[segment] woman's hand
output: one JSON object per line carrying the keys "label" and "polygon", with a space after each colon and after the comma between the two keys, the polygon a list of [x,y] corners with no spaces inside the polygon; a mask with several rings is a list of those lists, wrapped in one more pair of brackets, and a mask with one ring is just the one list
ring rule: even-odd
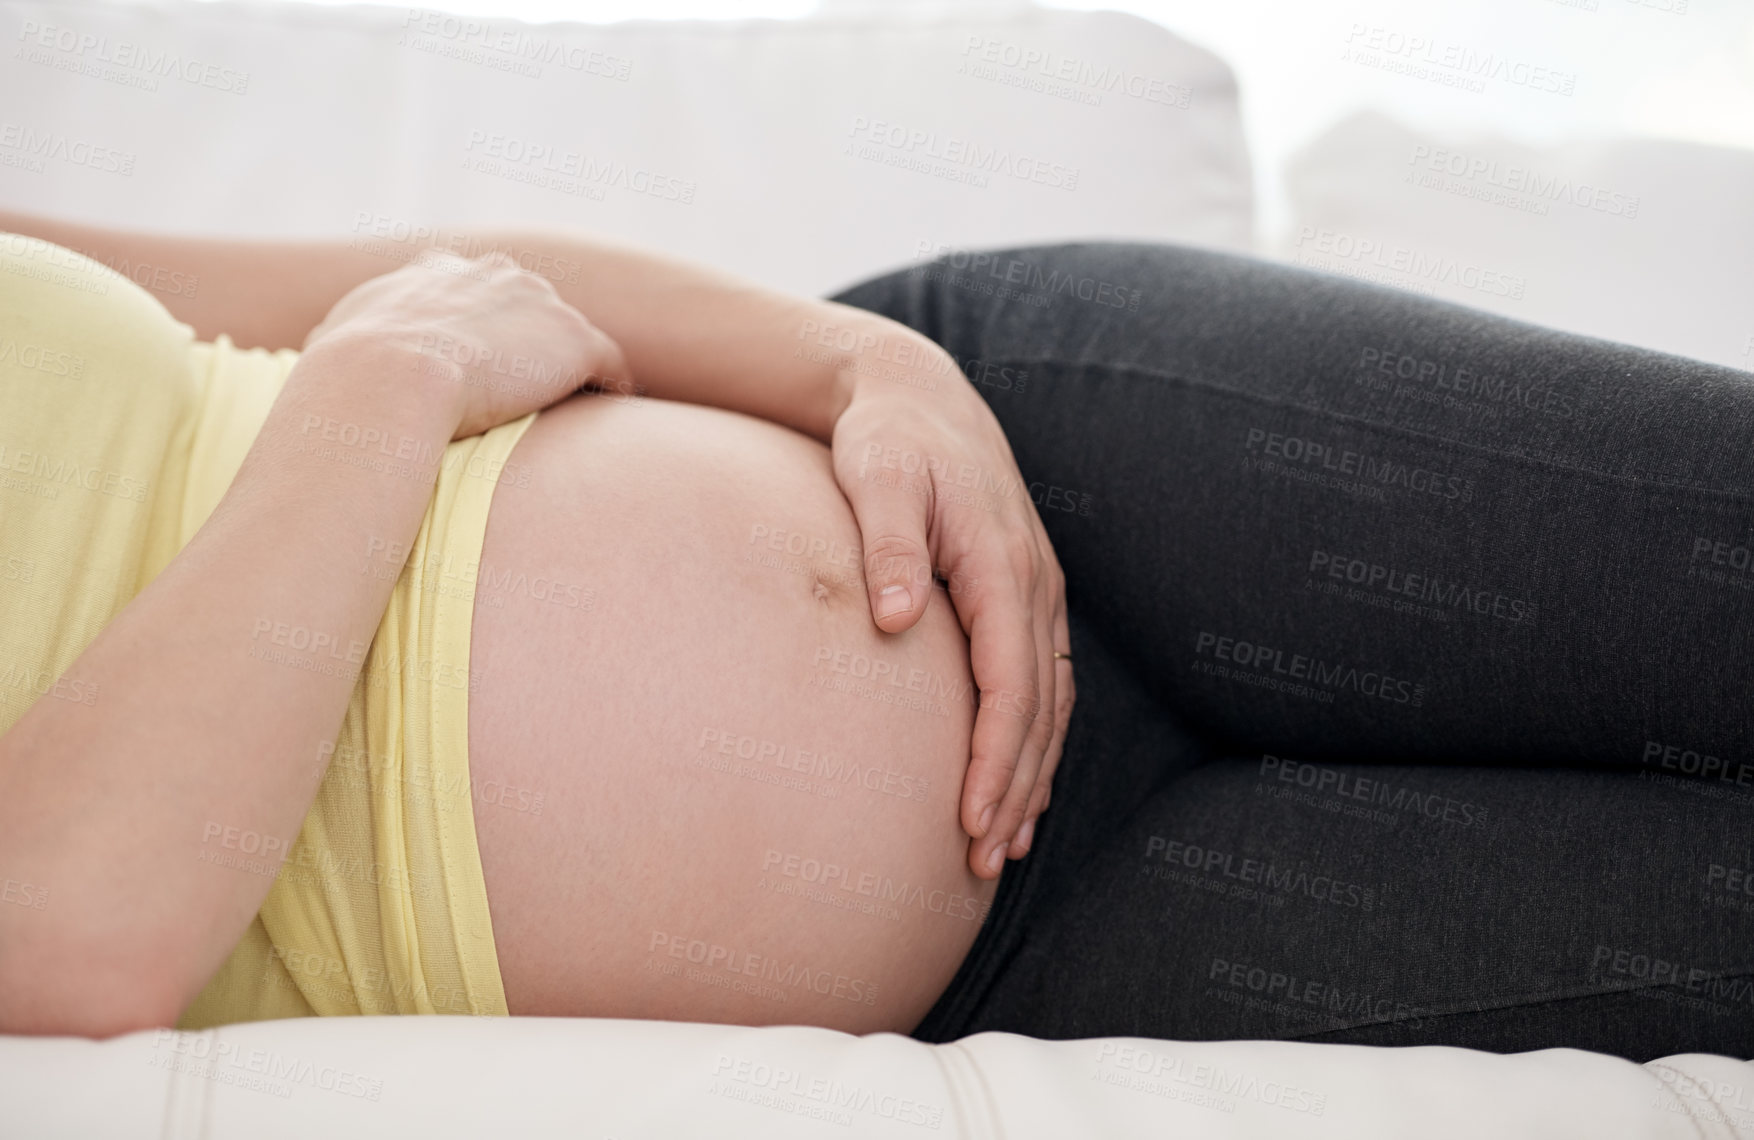
{"label": "woman's hand", "polygon": [[620,347],[557,294],[548,280],[520,269],[512,258],[497,251],[472,260],[441,252],[427,251],[401,269],[363,282],[341,298],[306,339],[305,350],[362,339],[377,344],[394,344],[417,355],[421,372],[448,382],[439,389],[457,401],[458,426],[454,438],[466,438],[547,406],[592,383],[627,385],[628,373]]}
{"label": "woman's hand", "polygon": [[835,423],[832,438],[834,471],[860,526],[872,613],[880,629],[897,633],[917,623],[930,599],[935,570],[947,580],[951,601],[970,642],[972,668],[980,697],[959,815],[970,837],[969,867],[982,878],[996,878],[1007,855],[1021,857],[1032,843],[1035,820],[1047,805],[1075,695],[1070,663],[1053,657],[1056,650],[1069,652],[1063,575],[999,423],[943,351],[925,341],[921,350],[944,367],[907,376],[853,366],[847,370],[852,396]]}

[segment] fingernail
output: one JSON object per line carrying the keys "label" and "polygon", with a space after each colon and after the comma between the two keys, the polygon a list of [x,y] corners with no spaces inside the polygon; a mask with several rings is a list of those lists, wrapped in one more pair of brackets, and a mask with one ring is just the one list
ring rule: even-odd
{"label": "fingernail", "polygon": [[1007,855],[1008,845],[1001,844],[993,849],[988,859],[988,869],[996,874],[1002,870]]}
{"label": "fingernail", "polygon": [[996,804],[989,804],[980,815],[979,826],[980,837],[984,837],[990,830],[996,810]]}
{"label": "fingernail", "polygon": [[1019,829],[1012,845],[1021,853],[1027,852],[1031,844],[1035,827],[1035,819],[1029,819]]}
{"label": "fingernail", "polygon": [[880,591],[878,601],[878,618],[883,619],[911,609],[911,602],[906,586],[892,585],[884,588]]}

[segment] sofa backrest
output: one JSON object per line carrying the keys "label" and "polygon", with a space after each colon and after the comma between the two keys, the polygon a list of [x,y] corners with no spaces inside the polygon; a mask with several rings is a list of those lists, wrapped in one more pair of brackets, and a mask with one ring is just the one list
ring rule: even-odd
{"label": "sofa backrest", "polygon": [[1287,178],[1295,222],[1278,256],[1315,268],[1358,276],[1561,329],[1754,371],[1754,152],[1675,140],[1616,138],[1537,149],[1486,133],[1421,133],[1382,115],[1358,113],[1313,140],[1290,164]]}
{"label": "sofa backrest", "polygon": [[1253,199],[1233,77],[1226,64],[1155,25],[1128,15],[1047,11],[1014,2],[955,12],[909,4],[890,10],[843,4],[807,19],[530,25],[405,8],[315,6],[275,2],[122,5],[3,0],[0,18],[8,59],[0,74],[0,201],[10,208],[101,224],[192,233],[363,237],[421,226],[572,225],[723,266],[779,287],[819,294],[938,248],[1081,237],[1135,237],[1241,249],[1252,243]]}

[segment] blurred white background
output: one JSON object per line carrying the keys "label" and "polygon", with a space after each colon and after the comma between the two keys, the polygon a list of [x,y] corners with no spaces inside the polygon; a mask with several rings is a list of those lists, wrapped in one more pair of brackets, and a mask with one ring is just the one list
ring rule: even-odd
{"label": "blurred white background", "polygon": [[[1284,243],[1291,220],[1284,184],[1285,163],[1297,149],[1354,110],[1382,110],[1415,129],[1482,130],[1536,146],[1577,139],[1640,135],[1754,149],[1754,0],[1043,0],[1042,7],[1132,12],[1222,56],[1238,74],[1248,144],[1255,160],[1260,238],[1267,248]],[[1545,99],[1503,84],[1475,94],[1344,63],[1339,59],[1347,34],[1355,23],[1504,54],[1577,76],[1574,96]],[[904,10],[911,0],[449,0],[428,6],[482,18],[598,22],[644,19],[792,18],[841,10]],[[1007,5],[990,0],[932,0],[919,8],[987,10]],[[339,6],[350,0],[306,0]]]}
{"label": "blurred white background", "polygon": [[[446,0],[420,8],[271,0],[0,0],[0,35],[16,46],[0,62],[0,204],[146,229],[380,239],[466,224],[577,225],[714,264],[786,289],[820,293],[941,250],[1094,237],[1179,242],[1280,259],[1574,331],[1754,370],[1754,0],[915,0]],[[204,77],[165,72],[165,59],[218,69]]]}

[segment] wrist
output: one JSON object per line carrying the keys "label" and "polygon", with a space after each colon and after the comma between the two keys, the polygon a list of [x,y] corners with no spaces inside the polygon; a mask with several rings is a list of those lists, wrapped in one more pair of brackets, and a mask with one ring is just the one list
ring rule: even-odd
{"label": "wrist", "polygon": [[462,424],[467,414],[467,393],[462,368],[452,360],[421,350],[419,337],[409,330],[391,330],[359,325],[344,325],[326,333],[304,349],[287,382],[329,393],[331,398],[445,432],[447,441]]}
{"label": "wrist", "polygon": [[934,341],[912,329],[886,318],[871,315],[868,323],[853,333],[855,347],[842,351],[836,364],[828,401],[832,425],[854,400],[864,395],[908,395],[916,397],[938,397],[967,388],[966,378],[954,357]]}

